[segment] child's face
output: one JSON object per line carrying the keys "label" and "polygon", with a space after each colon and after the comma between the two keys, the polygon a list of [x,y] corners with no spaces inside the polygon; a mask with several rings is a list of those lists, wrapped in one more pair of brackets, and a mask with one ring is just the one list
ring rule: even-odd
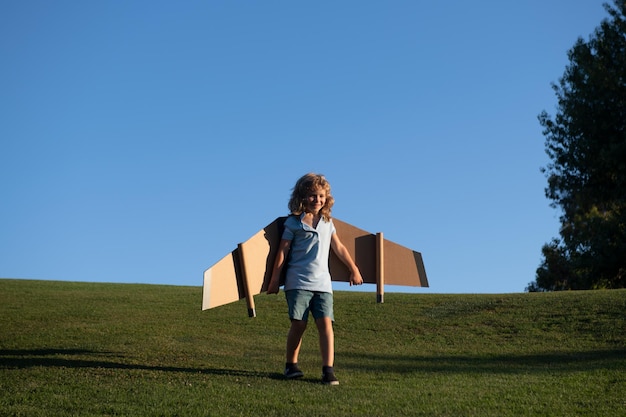
{"label": "child's face", "polygon": [[318,188],[311,191],[307,194],[306,201],[306,211],[314,214],[318,214],[320,210],[324,207],[326,200],[326,192],[323,188]]}

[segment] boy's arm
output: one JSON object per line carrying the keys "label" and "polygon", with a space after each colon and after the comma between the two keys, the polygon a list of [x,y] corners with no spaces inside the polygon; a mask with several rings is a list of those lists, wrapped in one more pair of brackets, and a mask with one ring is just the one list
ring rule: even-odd
{"label": "boy's arm", "polygon": [[331,247],[335,253],[343,263],[347,266],[350,271],[350,286],[355,285],[359,285],[363,284],[363,280],[360,271],[357,266],[352,259],[347,249],[343,244],[336,233],[333,233],[331,240]]}
{"label": "boy's arm", "polygon": [[278,294],[280,285],[280,276],[286,260],[291,244],[291,240],[281,239],[278,250],[275,260],[273,268],[272,274],[267,290],[267,294]]}

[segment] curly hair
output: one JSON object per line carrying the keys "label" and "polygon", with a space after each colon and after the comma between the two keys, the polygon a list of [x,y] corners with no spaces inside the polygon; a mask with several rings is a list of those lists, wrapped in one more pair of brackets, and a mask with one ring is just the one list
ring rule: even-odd
{"label": "curly hair", "polygon": [[331,210],[335,200],[331,194],[331,188],[329,183],[322,174],[308,173],[301,177],[296,183],[293,189],[288,205],[290,212],[295,215],[300,215],[305,209],[305,205],[304,205],[309,193],[321,188],[326,191],[326,201],[320,212],[325,221],[329,221],[331,218]]}

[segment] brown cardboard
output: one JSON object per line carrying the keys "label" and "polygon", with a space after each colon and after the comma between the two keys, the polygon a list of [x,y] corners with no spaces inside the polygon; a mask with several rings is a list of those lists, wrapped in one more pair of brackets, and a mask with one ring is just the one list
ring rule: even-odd
{"label": "brown cardboard", "polygon": [[[246,241],[239,244],[237,248],[204,272],[202,311],[246,298],[249,316],[256,316],[253,296],[266,291],[271,274],[286,217],[279,217]],[[383,238],[382,233],[375,235],[334,218],[334,222],[338,235],[359,268],[365,283],[377,284],[377,302],[383,302],[384,284],[404,286],[429,287],[421,254]],[[329,264],[332,280],[345,282],[349,281],[349,271],[331,250]]]}

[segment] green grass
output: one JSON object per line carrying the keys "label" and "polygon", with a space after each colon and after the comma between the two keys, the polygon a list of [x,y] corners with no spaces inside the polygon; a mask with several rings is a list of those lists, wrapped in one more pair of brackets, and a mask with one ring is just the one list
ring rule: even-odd
{"label": "green grass", "polygon": [[256,296],[257,318],[249,319],[244,301],[201,312],[201,287],[0,280],[0,416],[315,416],[322,415],[525,416],[626,416],[626,294],[625,290],[491,295],[386,294],[384,304],[376,304],[374,293],[342,292],[335,293],[336,372],[342,384],[332,388],[319,383],[320,363],[316,329],[312,325],[306,334],[299,362],[306,376],[294,382],[281,379],[285,338],[288,326],[284,296]]}

